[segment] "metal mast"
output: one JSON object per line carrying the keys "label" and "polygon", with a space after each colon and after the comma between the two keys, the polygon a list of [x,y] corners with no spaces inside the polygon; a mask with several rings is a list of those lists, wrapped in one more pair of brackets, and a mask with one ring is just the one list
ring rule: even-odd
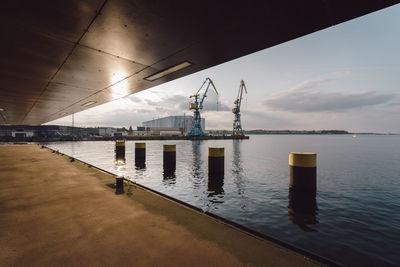
{"label": "metal mast", "polygon": [[234,114],[234,118],[232,135],[235,136],[244,136],[241,124],[240,113],[241,104],[243,92],[243,88],[245,91],[247,95],[247,89],[245,84],[243,80],[241,80],[240,84],[237,98],[234,102],[235,106],[232,110],[232,111]]}
{"label": "metal mast", "polygon": [[[203,136],[205,135],[201,126],[201,121],[200,112],[203,108],[203,103],[206,97],[207,97],[207,93],[210,86],[211,85],[217,94],[218,96],[218,92],[213,82],[210,78],[207,77],[198,91],[193,95],[189,97],[195,99],[189,104],[189,108],[190,110],[194,110],[194,115],[193,119],[192,128],[188,135],[189,136]],[[203,95],[200,101],[200,95],[199,93],[205,86],[207,82],[207,86]]]}
{"label": "metal mast", "polygon": [[74,113],[72,113],[72,125],[71,132],[71,136],[74,136]]}

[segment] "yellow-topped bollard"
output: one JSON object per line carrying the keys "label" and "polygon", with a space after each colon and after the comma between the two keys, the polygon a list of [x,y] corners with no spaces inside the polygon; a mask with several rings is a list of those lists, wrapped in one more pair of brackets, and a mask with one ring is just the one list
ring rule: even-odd
{"label": "yellow-topped bollard", "polygon": [[116,160],[118,161],[120,160],[125,161],[125,140],[116,140],[115,143],[115,152]]}
{"label": "yellow-topped bollard", "polygon": [[316,172],[317,164],[317,154],[313,152],[290,152],[289,155],[290,182],[290,187],[296,190],[316,192],[317,186],[316,181],[317,183],[316,176],[317,176]]}
{"label": "yellow-topped bollard", "polygon": [[135,164],[137,167],[144,168],[145,164],[146,156],[146,143],[136,142],[135,145]]}
{"label": "yellow-topped bollard", "polygon": [[176,145],[174,144],[164,144],[163,147],[163,162],[164,172],[171,173],[175,172],[176,166]]}
{"label": "yellow-topped bollard", "polygon": [[209,147],[208,154],[208,167],[209,175],[217,175],[224,174],[224,148],[215,148]]}

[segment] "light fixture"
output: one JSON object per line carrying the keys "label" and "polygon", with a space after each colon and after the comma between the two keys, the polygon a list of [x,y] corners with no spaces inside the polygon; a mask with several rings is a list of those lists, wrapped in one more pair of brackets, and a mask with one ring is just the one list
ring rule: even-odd
{"label": "light fixture", "polygon": [[4,109],[2,108],[0,108],[0,112],[4,111]]}
{"label": "light fixture", "polygon": [[90,101],[86,103],[81,106],[89,106],[97,102],[94,101]]}
{"label": "light fixture", "polygon": [[154,81],[167,75],[172,73],[190,66],[194,64],[193,63],[186,61],[180,63],[165,69],[155,73],[143,79],[150,81]]}
{"label": "light fixture", "polygon": [[67,113],[65,112],[58,114],[62,116],[67,115]]}

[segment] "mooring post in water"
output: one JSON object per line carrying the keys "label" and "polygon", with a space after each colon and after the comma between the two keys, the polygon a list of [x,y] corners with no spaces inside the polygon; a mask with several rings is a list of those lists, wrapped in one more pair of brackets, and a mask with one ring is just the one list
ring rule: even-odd
{"label": "mooring post in water", "polygon": [[115,145],[115,152],[116,160],[125,160],[125,140],[116,140]]}
{"label": "mooring post in water", "polygon": [[311,193],[315,193],[317,189],[317,175],[316,171],[317,165],[317,157],[316,153],[310,152],[290,152],[289,155],[290,182],[290,188],[291,188],[297,191],[306,191]]}
{"label": "mooring post in water", "polygon": [[139,166],[141,166],[145,164],[146,156],[146,143],[141,143],[137,142],[136,144],[135,142],[135,164]]}
{"label": "mooring post in water", "polygon": [[289,155],[290,180],[289,185],[289,194],[288,219],[305,231],[317,231],[308,225],[318,223],[316,216],[317,206],[316,198],[317,184],[316,170],[317,166],[316,153],[308,152],[290,152]]}
{"label": "mooring post in water", "polygon": [[176,168],[176,145],[174,144],[164,144],[163,147],[163,162],[164,172],[171,173],[175,172]]}
{"label": "mooring post in water", "polygon": [[223,175],[224,173],[224,148],[215,148],[209,147],[208,154],[208,169],[209,175],[213,176],[214,175]]}
{"label": "mooring post in water", "polygon": [[123,184],[124,177],[120,176],[117,176],[116,179],[116,189],[115,194],[123,194],[124,192],[124,182]]}

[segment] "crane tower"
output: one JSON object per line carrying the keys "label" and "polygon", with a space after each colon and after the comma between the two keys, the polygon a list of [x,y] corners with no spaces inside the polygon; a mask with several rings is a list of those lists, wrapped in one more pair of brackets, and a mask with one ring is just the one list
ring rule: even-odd
{"label": "crane tower", "polygon": [[240,116],[241,116],[240,112],[241,104],[243,94],[243,90],[244,88],[246,95],[247,93],[247,89],[245,84],[243,80],[241,80],[240,84],[237,98],[234,102],[235,106],[232,110],[232,111],[234,114],[234,118],[232,135],[235,136],[241,136],[245,135],[243,133]]}
{"label": "crane tower", "polygon": [[[207,97],[207,93],[210,86],[211,85],[217,94],[218,96],[218,92],[213,82],[210,78],[207,77],[198,91],[193,95],[189,97],[194,99],[193,100],[189,105],[189,109],[194,111],[194,115],[193,119],[192,128],[188,135],[189,136],[203,136],[205,135],[201,126],[201,121],[200,112],[203,108],[203,103],[206,97]],[[200,91],[204,88],[206,88],[203,95],[200,100]],[[205,87],[206,83],[208,85]]]}

